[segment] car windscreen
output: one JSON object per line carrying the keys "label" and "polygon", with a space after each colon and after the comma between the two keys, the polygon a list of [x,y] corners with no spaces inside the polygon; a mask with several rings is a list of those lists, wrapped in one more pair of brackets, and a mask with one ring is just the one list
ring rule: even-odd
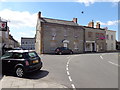
{"label": "car windscreen", "polygon": [[38,57],[37,53],[35,52],[29,52],[28,55],[30,58]]}
{"label": "car windscreen", "polygon": [[3,59],[7,59],[12,57],[13,53],[11,52],[7,52],[0,58]]}

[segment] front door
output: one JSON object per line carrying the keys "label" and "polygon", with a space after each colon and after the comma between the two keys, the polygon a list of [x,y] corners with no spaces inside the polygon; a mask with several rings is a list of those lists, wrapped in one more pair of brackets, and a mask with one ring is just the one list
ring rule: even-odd
{"label": "front door", "polygon": [[67,48],[68,47],[68,43],[63,43],[63,46]]}
{"label": "front door", "polygon": [[96,44],[92,43],[92,50],[94,53],[95,49],[95,45]]}

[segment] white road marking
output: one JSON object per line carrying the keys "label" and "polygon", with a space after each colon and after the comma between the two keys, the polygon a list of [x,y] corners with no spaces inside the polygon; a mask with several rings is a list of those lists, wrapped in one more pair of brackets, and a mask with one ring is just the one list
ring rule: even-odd
{"label": "white road marking", "polygon": [[68,76],[69,79],[72,83],[72,80],[70,76]]}
{"label": "white road marking", "polygon": [[[66,69],[68,77],[70,82],[72,82],[72,79],[69,72],[69,64],[72,57],[68,56],[70,57],[67,57],[68,60],[66,65]],[[74,90],[76,90],[75,86],[76,85],[72,84],[71,85],[73,89]]]}
{"label": "white road marking", "polygon": [[69,59],[67,63],[68,66],[71,59]]}
{"label": "white road marking", "polygon": [[68,67],[66,69],[68,72]]}
{"label": "white road marking", "polygon": [[68,77],[70,74],[68,70],[67,73]]}
{"label": "white road marking", "polygon": [[104,59],[102,58],[104,57],[100,56],[101,59]]}
{"label": "white road marking", "polygon": [[120,65],[114,63],[110,61],[107,61],[110,63],[116,66],[120,66]]}
{"label": "white road marking", "polygon": [[76,90],[75,87],[74,83],[73,85],[72,83],[71,85],[74,90]]}
{"label": "white road marking", "polygon": [[67,62],[67,65],[69,65],[69,62]]}

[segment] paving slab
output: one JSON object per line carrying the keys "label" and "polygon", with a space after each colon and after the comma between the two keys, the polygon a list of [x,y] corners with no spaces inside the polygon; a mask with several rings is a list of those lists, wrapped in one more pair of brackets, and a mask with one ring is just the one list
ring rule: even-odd
{"label": "paving slab", "polygon": [[20,78],[12,76],[4,76],[2,80],[1,81],[2,85],[1,83],[3,89],[4,88],[66,88],[68,87],[59,84],[55,82],[49,80],[39,79],[38,80],[30,79]]}

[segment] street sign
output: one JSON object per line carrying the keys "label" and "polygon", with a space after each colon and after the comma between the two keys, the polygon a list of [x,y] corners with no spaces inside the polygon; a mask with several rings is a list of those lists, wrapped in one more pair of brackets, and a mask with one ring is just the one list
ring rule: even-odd
{"label": "street sign", "polygon": [[3,31],[7,31],[7,22],[0,21],[0,30]]}

